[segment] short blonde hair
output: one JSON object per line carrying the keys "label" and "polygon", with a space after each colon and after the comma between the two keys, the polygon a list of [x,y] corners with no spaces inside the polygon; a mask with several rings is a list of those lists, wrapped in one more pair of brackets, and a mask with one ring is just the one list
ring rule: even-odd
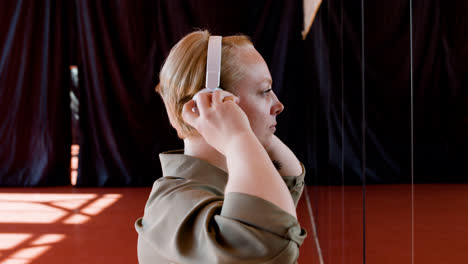
{"label": "short blonde hair", "polygon": [[[160,83],[156,86],[156,90],[160,95],[164,101],[171,125],[176,129],[179,138],[183,139],[189,136],[199,136],[198,131],[183,121],[182,114],[183,105],[187,102],[200,90],[205,87],[207,50],[210,34],[207,30],[201,31],[202,30],[190,33],[180,40],[171,50],[161,69],[159,77]],[[239,53],[240,49],[253,45],[249,38],[244,35],[236,35],[222,38],[221,72],[220,81],[220,87],[227,91],[234,93],[233,86],[242,78],[243,73],[239,64]]]}

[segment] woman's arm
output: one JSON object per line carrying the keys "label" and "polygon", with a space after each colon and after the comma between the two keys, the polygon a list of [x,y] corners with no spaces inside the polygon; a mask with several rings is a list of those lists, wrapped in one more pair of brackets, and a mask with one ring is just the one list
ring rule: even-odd
{"label": "woman's arm", "polygon": [[229,177],[225,192],[226,196],[230,193],[237,192],[259,197],[274,204],[287,212],[296,218],[295,206],[288,189],[272,162],[266,151],[251,129],[248,119],[246,115],[236,102],[231,100],[223,102],[224,96],[232,96],[232,94],[225,91],[214,91],[216,92],[200,94],[196,101],[198,112],[192,112],[191,110],[195,105],[194,100],[190,101],[184,105],[183,114],[183,118],[200,133],[207,142],[225,156],[229,173]]}
{"label": "woman's arm", "polygon": [[276,166],[278,171],[281,176],[299,176],[302,172],[302,167],[299,161],[293,152],[275,135],[273,135],[270,145],[265,149],[273,162]]}
{"label": "woman's arm", "polygon": [[236,192],[243,193],[259,197],[276,205],[295,217],[296,217],[295,206],[290,193],[285,183],[278,172],[275,168],[270,158],[265,150],[254,134],[251,132],[235,137],[229,144],[225,154],[229,172],[229,179],[224,193]]}

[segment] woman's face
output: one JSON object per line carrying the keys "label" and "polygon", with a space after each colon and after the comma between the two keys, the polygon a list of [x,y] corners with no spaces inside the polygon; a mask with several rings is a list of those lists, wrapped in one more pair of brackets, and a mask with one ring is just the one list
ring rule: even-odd
{"label": "woman's face", "polygon": [[283,111],[284,106],[278,99],[272,89],[272,79],[267,65],[261,55],[251,46],[241,49],[240,54],[240,61],[243,72],[243,78],[234,86],[234,90],[240,101],[239,105],[246,114],[250,122],[251,128],[264,147],[268,147],[273,134],[276,129],[276,116]]}

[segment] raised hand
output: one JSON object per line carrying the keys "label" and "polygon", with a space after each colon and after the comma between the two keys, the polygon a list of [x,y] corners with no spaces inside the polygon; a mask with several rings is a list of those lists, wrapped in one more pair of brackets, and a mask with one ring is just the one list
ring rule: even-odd
{"label": "raised hand", "polygon": [[244,135],[249,133],[253,133],[246,115],[242,109],[238,105],[240,99],[227,91],[217,90],[211,93],[199,93],[195,99],[188,102],[183,106],[182,116],[186,122],[197,130],[205,140],[209,144],[221,153],[225,155],[229,144],[235,137]]}

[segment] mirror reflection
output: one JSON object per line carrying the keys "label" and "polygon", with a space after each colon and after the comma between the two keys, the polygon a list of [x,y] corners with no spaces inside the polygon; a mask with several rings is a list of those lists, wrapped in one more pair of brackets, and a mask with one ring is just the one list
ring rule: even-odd
{"label": "mirror reflection", "polygon": [[465,259],[457,252],[467,231],[463,222],[467,218],[461,209],[466,200],[463,194],[468,173],[463,161],[468,156],[466,135],[466,74],[468,70],[466,61],[468,40],[462,29],[468,22],[461,14],[467,11],[468,6],[460,1],[450,3],[407,1],[376,3],[365,1],[323,1],[306,39],[310,48],[308,66],[318,73],[308,79],[314,89],[316,106],[311,107],[314,139],[309,151],[315,171],[314,182],[310,187],[321,251],[325,263],[365,262],[374,263],[457,263]]}

